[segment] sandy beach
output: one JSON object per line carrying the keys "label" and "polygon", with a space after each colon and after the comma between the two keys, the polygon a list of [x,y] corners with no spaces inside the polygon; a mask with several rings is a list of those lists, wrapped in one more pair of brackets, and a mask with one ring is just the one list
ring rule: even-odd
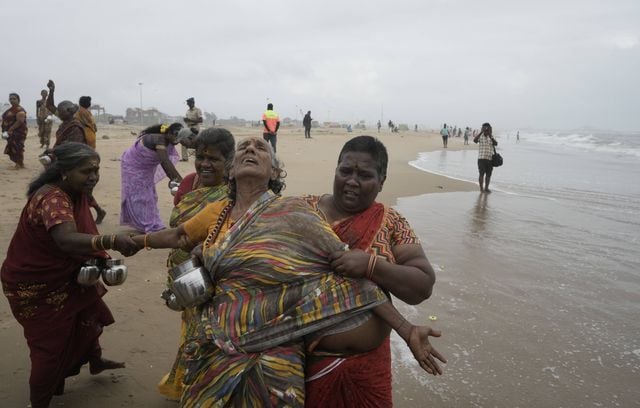
{"label": "sandy beach", "polygon": [[[101,339],[105,357],[126,362],[126,368],[93,376],[84,367],[79,376],[68,379],[64,396],[54,398],[51,406],[84,407],[89,399],[92,407],[175,407],[175,402],[168,401],[157,392],[156,384],[171,365],[176,352],[179,330],[179,314],[165,307],[159,296],[164,287],[166,272],[165,265],[167,250],[142,251],[125,261],[129,268],[129,277],[124,285],[111,288],[105,298],[117,322],[106,329]],[[389,173],[379,200],[387,205],[395,205],[397,198],[432,193],[476,190],[476,185],[420,171],[408,165],[420,152],[436,150],[442,146],[439,136],[430,132],[378,133],[374,130],[347,133],[345,129],[313,129],[312,139],[304,139],[302,129],[285,128],[279,133],[278,154],[285,163],[287,187],[283,195],[316,194],[330,192],[338,153],[344,142],[354,135],[367,134],[378,136],[386,145],[390,156]],[[28,394],[29,356],[21,328],[12,316],[5,297],[0,295],[0,355],[2,359],[0,374],[0,407],[25,407],[29,405]],[[119,225],[120,191],[120,155],[135,139],[138,126],[99,125],[97,149],[101,156],[101,179],[93,195],[108,213],[99,229],[103,234],[123,230]],[[11,162],[3,155],[0,171],[2,186],[0,193],[0,258],[4,259],[8,245],[25,202],[26,184],[42,170],[36,156],[39,152],[36,128],[30,128],[26,144],[25,162],[27,169],[20,171],[9,170]],[[172,198],[164,181],[158,184],[159,205],[163,219],[167,221],[172,207]],[[397,390],[394,395],[398,408],[416,406],[415,402],[407,401],[406,395],[421,395],[420,390],[403,389],[401,397]],[[260,136],[260,128],[229,128],[237,140],[247,136]],[[183,176],[193,171],[193,158],[187,163],[179,162],[177,169]],[[461,138],[450,141],[450,149],[463,149]],[[441,343],[446,352],[444,339]]]}

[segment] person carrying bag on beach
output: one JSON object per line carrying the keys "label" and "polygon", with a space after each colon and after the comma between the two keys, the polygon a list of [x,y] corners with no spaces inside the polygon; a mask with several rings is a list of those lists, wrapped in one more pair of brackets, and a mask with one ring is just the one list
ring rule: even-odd
{"label": "person carrying bag on beach", "polygon": [[479,179],[479,183],[480,191],[483,192],[490,193],[489,186],[493,168],[492,160],[494,152],[494,147],[497,143],[492,134],[492,126],[488,123],[484,123],[480,132],[473,139],[474,143],[479,145],[478,163]]}

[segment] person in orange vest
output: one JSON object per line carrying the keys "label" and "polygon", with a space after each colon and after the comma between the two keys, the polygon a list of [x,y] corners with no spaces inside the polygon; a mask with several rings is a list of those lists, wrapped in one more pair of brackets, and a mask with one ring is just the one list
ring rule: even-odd
{"label": "person in orange vest", "polygon": [[278,115],[273,109],[273,104],[268,102],[267,109],[262,116],[262,121],[264,126],[263,135],[264,140],[270,143],[272,146],[274,153],[276,152],[277,134],[278,130],[280,126],[280,120]]}

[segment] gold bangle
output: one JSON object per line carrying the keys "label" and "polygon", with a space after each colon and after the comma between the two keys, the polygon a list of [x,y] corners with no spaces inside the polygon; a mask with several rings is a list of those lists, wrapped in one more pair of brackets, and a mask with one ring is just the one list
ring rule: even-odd
{"label": "gold bangle", "polygon": [[148,233],[144,235],[144,244],[143,242],[144,248],[145,250],[150,251],[152,248],[148,246],[148,235],[149,235]]}
{"label": "gold bangle", "polygon": [[112,234],[111,236],[110,249],[112,249],[112,251],[115,247],[116,234]]}
{"label": "gold bangle", "polygon": [[93,235],[91,239],[91,246],[94,251],[98,251],[98,249],[96,245],[96,240],[97,242],[98,235]]}
{"label": "gold bangle", "polygon": [[100,244],[101,250],[105,250],[104,239],[105,236],[104,235],[100,235]]}
{"label": "gold bangle", "polygon": [[373,254],[372,254],[369,260],[369,262],[367,272],[367,279],[372,280],[375,269],[375,267],[377,262],[377,258],[378,257]]}

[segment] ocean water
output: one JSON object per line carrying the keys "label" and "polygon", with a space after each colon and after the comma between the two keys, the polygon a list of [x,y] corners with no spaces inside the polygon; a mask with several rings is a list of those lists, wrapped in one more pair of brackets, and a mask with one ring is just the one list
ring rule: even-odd
{"label": "ocean water", "polygon": [[[505,165],[494,170],[490,194],[475,192],[431,194],[399,200],[397,209],[406,216],[421,238],[429,258],[436,269],[437,281],[432,298],[415,308],[401,304],[401,311],[417,321],[443,329],[443,337],[433,341],[450,358],[443,377],[433,378],[421,373],[400,341],[394,339],[394,374],[398,380],[395,397],[397,406],[427,406],[413,402],[424,401],[437,406],[558,407],[627,407],[640,405],[640,132],[522,132],[518,143],[515,132],[496,134]],[[477,183],[477,150],[445,150],[420,154],[410,165],[422,170]],[[438,321],[428,321],[428,315],[437,315]]]}

